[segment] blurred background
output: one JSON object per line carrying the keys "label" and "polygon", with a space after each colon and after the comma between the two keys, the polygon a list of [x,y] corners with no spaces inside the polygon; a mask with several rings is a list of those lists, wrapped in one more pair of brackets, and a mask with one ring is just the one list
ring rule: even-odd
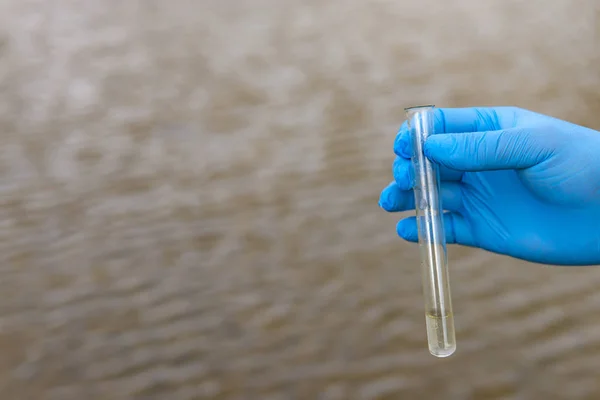
{"label": "blurred background", "polygon": [[600,399],[600,268],[559,268],[534,265],[472,249],[449,247],[452,291],[456,316],[458,349],[451,358],[437,359],[428,354],[417,248],[397,238],[394,225],[403,215],[386,214],[377,205],[380,190],[391,180],[392,143],[406,106],[429,102],[439,106],[516,105],[600,130],[600,3],[594,0],[492,0],[420,1],[397,0],[5,0],[0,3],[0,395],[3,400],[188,399],[284,400],[307,399]]}

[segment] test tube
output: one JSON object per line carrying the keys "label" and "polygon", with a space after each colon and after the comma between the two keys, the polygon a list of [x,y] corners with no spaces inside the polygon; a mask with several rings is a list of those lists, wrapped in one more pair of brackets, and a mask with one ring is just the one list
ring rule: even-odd
{"label": "test tube", "polygon": [[414,173],[414,193],[422,275],[422,282],[425,301],[426,327],[429,351],[433,355],[437,357],[447,357],[454,353],[456,348],[454,321],[451,299],[447,260],[447,255],[443,217],[443,210],[439,193],[440,187],[438,166],[425,157],[423,150],[423,145],[426,139],[434,133],[434,105],[426,105],[406,108],[405,111],[412,144],[412,155],[411,160]]}

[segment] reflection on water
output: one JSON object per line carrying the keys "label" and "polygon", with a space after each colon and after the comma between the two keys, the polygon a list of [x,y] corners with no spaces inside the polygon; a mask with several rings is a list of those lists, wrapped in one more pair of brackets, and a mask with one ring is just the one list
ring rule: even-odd
{"label": "reflection on water", "polygon": [[417,248],[395,238],[396,218],[377,208],[378,193],[391,180],[392,142],[406,105],[434,102],[439,105],[514,104],[599,128],[600,77],[597,73],[597,3],[591,0],[542,2],[460,0],[456,2],[270,0],[227,2],[213,0],[131,1],[8,0],[0,4],[0,294],[0,391],[2,399],[508,399],[599,398],[600,380],[597,365],[600,352],[600,268],[546,268],[463,248],[449,247],[458,348],[454,356],[440,360],[428,354]]}

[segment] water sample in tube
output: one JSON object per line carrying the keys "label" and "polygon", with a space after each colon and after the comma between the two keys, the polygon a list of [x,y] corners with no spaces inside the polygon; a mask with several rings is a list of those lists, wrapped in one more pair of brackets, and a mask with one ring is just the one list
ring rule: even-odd
{"label": "water sample in tube", "polygon": [[455,331],[450,289],[445,234],[443,222],[443,210],[440,197],[440,182],[438,166],[427,159],[423,152],[423,145],[426,139],[434,133],[434,112],[435,106],[430,105],[405,108],[412,147],[412,165],[415,179],[414,192],[422,275],[423,289],[425,304],[426,326],[429,350],[431,354],[437,357],[448,357],[456,351]]}

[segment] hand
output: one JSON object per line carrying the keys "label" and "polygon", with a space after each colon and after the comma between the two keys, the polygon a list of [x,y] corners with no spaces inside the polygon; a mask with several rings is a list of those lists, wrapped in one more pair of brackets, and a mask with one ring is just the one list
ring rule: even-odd
{"label": "hand", "polygon": [[[425,142],[424,153],[430,160],[440,165],[441,192],[447,243],[475,247],[533,262],[558,265],[587,265],[600,264],[600,132],[526,110],[510,107],[491,108],[443,108],[435,110],[435,133]],[[394,181],[381,192],[380,207],[389,212],[414,210],[413,179],[409,133],[405,122],[399,131],[393,148],[397,156],[393,166]],[[415,217],[408,217],[398,223],[397,232],[404,239],[413,242],[418,241]]]}

